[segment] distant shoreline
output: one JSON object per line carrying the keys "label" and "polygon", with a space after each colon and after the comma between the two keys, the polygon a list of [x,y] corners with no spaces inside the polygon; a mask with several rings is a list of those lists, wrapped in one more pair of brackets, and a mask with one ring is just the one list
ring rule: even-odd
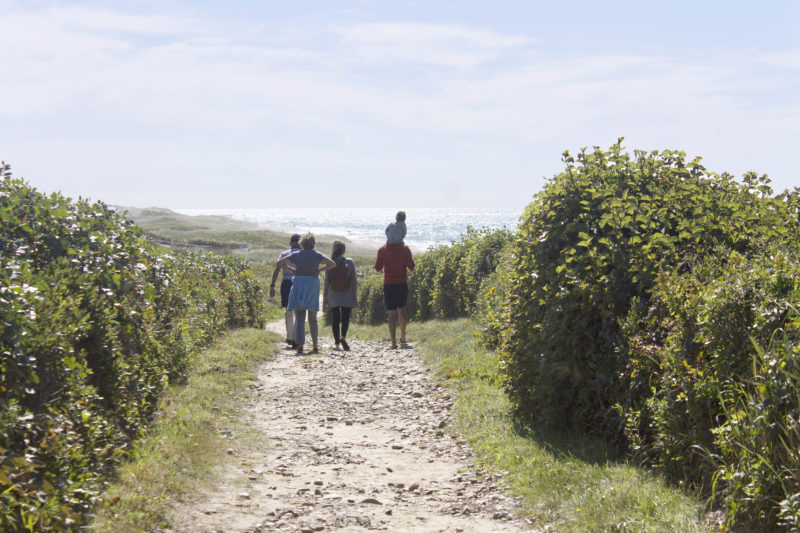
{"label": "distant shoreline", "polygon": [[[352,247],[367,249],[371,254],[385,242],[384,231],[388,223],[394,220],[397,210],[382,208],[329,208],[319,209],[289,207],[285,208],[245,209],[185,209],[178,212],[191,216],[202,215],[223,216],[230,219],[250,222],[267,231],[287,234],[311,231],[320,236],[340,236],[352,243]],[[510,209],[439,208],[407,208],[408,233],[404,242],[415,252],[422,252],[436,245],[448,245],[460,239],[470,228],[496,230],[504,227],[513,231],[518,226],[520,211]]]}
{"label": "distant shoreline", "polygon": [[[349,252],[360,251],[372,251],[374,254],[386,241],[355,239],[330,233],[321,233],[313,232],[318,241],[321,237],[327,237],[327,240],[334,239],[341,240],[350,246]],[[307,232],[306,230],[298,230],[297,228],[274,226],[269,226],[258,224],[261,229],[275,233],[285,233],[288,239],[292,234],[297,233],[303,234]],[[413,244],[406,243],[413,253],[422,253],[427,250]]]}

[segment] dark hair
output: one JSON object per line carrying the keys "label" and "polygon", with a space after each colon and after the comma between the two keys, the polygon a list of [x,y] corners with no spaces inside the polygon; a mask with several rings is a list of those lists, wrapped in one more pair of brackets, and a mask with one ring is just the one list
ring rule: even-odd
{"label": "dark hair", "polygon": [[398,211],[396,215],[396,221],[405,221],[406,219],[406,215],[405,211],[401,211],[403,210],[399,211]]}
{"label": "dark hair", "polygon": [[345,254],[345,244],[341,241],[336,240],[332,246],[332,250],[331,259],[335,259]]}

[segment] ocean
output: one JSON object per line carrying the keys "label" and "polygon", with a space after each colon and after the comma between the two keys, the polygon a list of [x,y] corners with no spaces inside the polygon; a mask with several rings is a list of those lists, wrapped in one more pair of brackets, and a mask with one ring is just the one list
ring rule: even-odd
{"label": "ocean", "polygon": [[[256,223],[267,228],[299,233],[309,231],[319,234],[343,236],[352,241],[375,243],[385,241],[385,227],[394,220],[397,210],[389,208],[270,208],[263,209],[176,209],[177,212],[188,215],[219,215]],[[414,249],[424,250],[434,245],[447,244],[459,238],[469,227],[495,229],[506,228],[515,230],[523,210],[504,208],[408,208],[406,223],[408,229],[405,242]]]}

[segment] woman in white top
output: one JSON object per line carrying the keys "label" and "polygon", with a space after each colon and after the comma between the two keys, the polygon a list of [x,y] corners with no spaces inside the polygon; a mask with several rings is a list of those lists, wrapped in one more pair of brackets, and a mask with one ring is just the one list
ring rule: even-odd
{"label": "woman in white top", "polygon": [[332,259],[336,266],[331,269],[326,270],[325,274],[323,294],[323,306],[332,310],[332,327],[336,350],[341,346],[347,352],[350,348],[346,339],[352,308],[357,307],[357,281],[356,270],[353,260],[344,256],[345,250],[345,244],[340,241],[334,241],[332,249]]}

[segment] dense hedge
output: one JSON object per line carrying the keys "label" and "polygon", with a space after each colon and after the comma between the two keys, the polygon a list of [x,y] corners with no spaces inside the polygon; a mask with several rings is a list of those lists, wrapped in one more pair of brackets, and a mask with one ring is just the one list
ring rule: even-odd
{"label": "dense hedge", "polygon": [[358,307],[353,310],[352,319],[355,322],[365,324],[376,325],[385,322],[387,317],[383,302],[383,275],[369,273],[365,278],[359,280],[358,291]]}
{"label": "dense hedge", "polygon": [[[409,297],[406,311],[409,318],[418,320],[459,318],[473,314],[479,299],[483,282],[494,273],[503,256],[503,251],[511,241],[512,233],[506,229],[493,230],[469,228],[460,238],[447,246],[436,246],[414,257],[416,266],[409,276]],[[354,314],[355,320],[363,323],[378,324],[387,320],[383,302],[383,274],[374,274],[359,282],[359,307]]]}
{"label": "dense hedge", "polygon": [[619,378],[627,363],[627,345],[619,325],[635,300],[647,305],[659,272],[689,272],[695,259],[721,249],[753,254],[765,240],[785,240],[786,199],[768,197],[763,181],[751,175],[743,185],[726,175],[718,176],[707,172],[698,161],[686,162],[680,152],[624,154],[619,143],[609,151],[580,152],[576,160],[566,155],[567,169],[548,183],[524,213],[514,244],[513,272],[502,340],[508,356],[508,371],[512,392],[520,412],[556,425],[579,425],[620,430],[614,407],[626,390]]}
{"label": "dense hedge", "polygon": [[45,196],[10,174],[8,166],[0,166],[0,318],[3,324],[0,352],[0,531],[76,531],[98,497],[104,475],[156,412],[160,392],[170,380],[182,380],[189,354],[229,326],[254,325],[262,320],[260,288],[241,259],[155,253],[132,223],[102,203],[74,202],[57,194]]}
{"label": "dense hedge", "polygon": [[[709,491],[714,480],[715,496],[727,504],[732,518],[772,524],[791,522],[797,462],[781,443],[753,450],[754,442],[764,442],[767,435],[782,435],[786,444],[794,442],[799,408],[792,365],[771,369],[781,375],[781,407],[774,406],[762,369],[794,357],[796,333],[787,310],[796,305],[795,266],[799,245],[797,193],[773,195],[766,178],[749,173],[740,184],[729,175],[709,173],[697,159],[688,162],[680,151],[624,153],[619,142],[609,150],[581,151],[575,158],[565,153],[566,170],[552,179],[527,207],[514,240],[510,265],[495,272],[480,305],[485,343],[502,348],[510,393],[521,419],[563,428],[581,427],[602,433],[673,477]],[[768,429],[759,408],[784,426]],[[769,341],[776,330],[786,342],[776,346]],[[779,519],[777,509],[787,509]]]}
{"label": "dense hedge", "polygon": [[669,476],[708,490],[713,485],[715,497],[726,504],[730,519],[765,525],[769,529],[781,523],[796,529],[800,524],[800,378],[797,356],[800,346],[800,319],[795,308],[800,302],[800,269],[796,254],[774,249],[768,253],[748,258],[733,251],[710,257],[685,274],[668,273],[658,280],[649,308],[639,316],[628,316],[629,360],[622,378],[628,383],[629,397],[618,406],[625,419],[625,434],[632,452]]}

